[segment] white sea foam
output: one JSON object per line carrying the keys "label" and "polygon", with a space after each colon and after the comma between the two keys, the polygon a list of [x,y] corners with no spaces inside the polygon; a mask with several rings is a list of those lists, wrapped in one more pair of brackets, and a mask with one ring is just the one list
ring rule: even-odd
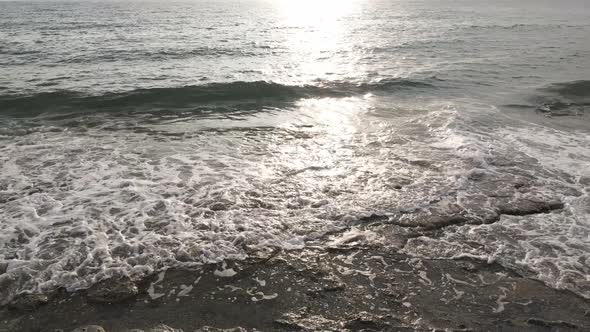
{"label": "white sea foam", "polygon": [[581,177],[590,177],[590,132],[571,130],[566,132],[561,130],[544,127],[536,125],[532,125],[514,130],[500,130],[500,134],[504,136],[507,141],[515,146],[520,150],[538,160],[543,166],[556,171],[561,171],[578,179]]}
{"label": "white sea foam", "polygon": [[[528,276],[541,280],[552,287],[568,289],[590,298],[590,207],[588,180],[590,170],[587,166],[590,159],[590,137],[587,132],[567,132],[515,121],[515,127],[499,126],[489,133],[487,141],[494,144],[488,156],[511,156],[505,163],[509,166],[487,165],[483,168],[477,168],[465,174],[465,186],[469,183],[468,177],[487,174],[498,174],[508,169],[524,174],[538,183],[535,188],[541,196],[553,195],[565,203],[565,209],[549,213],[540,213],[523,216],[502,215],[498,221],[492,224],[452,226],[446,229],[442,236],[436,238],[424,237],[410,239],[403,251],[413,255],[440,258],[453,258],[470,257],[500,264],[515,269]],[[451,139],[452,144],[444,143],[446,148],[455,148],[460,155],[464,140]],[[502,310],[502,301],[498,299],[499,306],[496,310]],[[475,142],[484,148],[486,141]],[[512,185],[499,183],[498,190],[502,190],[502,185]],[[460,132],[462,136],[470,132]]]}
{"label": "white sea foam", "polygon": [[[4,302],[20,291],[44,292],[60,286],[70,290],[86,288],[99,281],[114,276],[142,277],[169,266],[186,266],[245,258],[251,251],[271,247],[297,249],[328,231],[334,231],[373,213],[385,213],[400,206],[414,206],[448,187],[448,174],[440,173],[439,167],[453,169],[457,161],[450,159],[447,151],[428,152],[440,128],[448,122],[449,110],[420,111],[418,117],[410,111],[400,112],[399,121],[386,123],[369,107],[366,99],[351,98],[337,99],[327,98],[301,101],[293,111],[283,110],[227,125],[223,130],[208,130],[201,119],[186,119],[174,125],[165,123],[136,127],[128,124],[133,118],[104,123],[102,127],[82,130],[29,130],[27,134],[12,136],[0,146],[0,198],[4,202],[0,214],[0,260],[10,263],[6,274],[0,275]],[[273,127],[257,127],[262,123],[274,123]]]}
{"label": "white sea foam", "polygon": [[[235,124],[222,122],[222,129],[211,130],[199,119],[186,119],[178,124],[156,124],[138,128],[121,119],[119,123],[105,123],[103,127],[76,131],[33,131],[5,140],[0,148],[0,198],[4,202],[0,214],[0,260],[9,263],[6,273],[0,275],[4,302],[21,291],[42,292],[61,287],[71,290],[86,288],[99,281],[114,276],[143,277],[170,266],[191,266],[247,257],[253,251],[274,247],[289,249],[302,248],[307,241],[319,239],[327,232],[337,231],[372,216],[395,217],[410,225],[429,215],[451,213],[454,205],[469,210],[486,191],[474,185],[471,179],[492,174],[509,184],[514,178],[502,178],[504,170],[487,163],[498,156],[509,156],[522,168],[531,158],[515,142],[520,141],[514,130],[509,136],[494,125],[496,132],[478,126],[480,113],[489,115],[491,111],[449,102],[410,104],[391,110],[392,101],[373,98],[327,98],[302,101],[293,109],[249,118]],[[564,179],[544,168],[534,165],[524,171],[537,174],[539,185],[527,197],[553,198],[555,193],[564,197],[569,214],[560,219],[549,214],[531,218],[549,218],[534,224],[521,217],[503,217],[499,223],[482,226],[462,226],[438,239],[419,238],[410,241],[406,253],[445,256],[472,255],[494,258],[512,255],[504,263],[537,266],[541,272],[543,252],[525,248],[525,244],[544,231],[546,241],[555,241],[555,234],[574,235],[569,244],[553,244],[555,259],[543,280],[558,286],[567,282],[558,271],[571,270],[577,281],[585,276],[582,251],[587,249],[585,198],[573,198],[562,187]],[[354,227],[325,245],[341,245],[357,241],[370,244],[396,242],[375,230],[362,230]],[[487,237],[473,235],[488,228],[501,235],[503,223],[514,220],[508,229],[514,232],[525,226],[536,230],[522,229],[522,248],[486,233]],[[485,250],[471,250],[463,243],[471,236],[484,243]],[[579,187],[583,174],[577,174],[577,180],[568,186]],[[576,220],[575,232],[567,232],[572,219]],[[489,201],[485,196],[479,206],[485,208]],[[153,284],[152,296],[160,295]],[[218,272],[229,277],[229,269]],[[571,288],[581,287],[576,280]]]}

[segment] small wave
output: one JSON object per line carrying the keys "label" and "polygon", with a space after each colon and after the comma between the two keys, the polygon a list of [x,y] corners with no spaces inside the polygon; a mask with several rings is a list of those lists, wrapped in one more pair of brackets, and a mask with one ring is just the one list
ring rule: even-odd
{"label": "small wave", "polygon": [[436,87],[426,82],[400,79],[389,79],[375,82],[357,84],[349,82],[332,82],[313,85],[294,86],[264,81],[246,82],[240,81],[225,83],[214,83],[174,88],[163,88],[141,89],[117,93],[108,93],[101,95],[90,95],[74,91],[63,91],[47,92],[30,95],[8,95],[0,96],[0,113],[16,116],[28,116],[45,113],[64,112],[83,113],[91,111],[95,112],[124,111],[146,111],[171,110],[188,111],[207,104],[274,101],[274,102],[298,100],[304,98],[341,97],[352,96],[369,92],[380,93],[405,89],[422,88],[431,89]]}
{"label": "small wave", "polygon": [[328,89],[310,86],[290,86],[260,81],[258,82],[247,82],[213,83],[204,85],[168,88],[141,89],[118,93],[109,93],[95,96],[73,91],[61,91],[41,93],[25,96],[0,96],[0,108],[3,113],[10,113],[27,116],[32,113],[59,112],[112,111],[127,110],[133,111],[165,109],[172,109],[185,110],[202,104],[248,100],[271,99],[284,99],[301,98],[309,96],[319,96],[336,94]]}
{"label": "small wave", "polygon": [[583,115],[590,110],[590,81],[586,80],[575,81],[551,84],[547,87],[540,89],[541,94],[534,98],[537,105],[536,111],[552,116],[579,116]]}
{"label": "small wave", "polygon": [[91,55],[78,55],[58,60],[57,63],[67,64],[74,63],[116,62],[121,61],[134,61],[138,60],[147,61],[158,61],[174,59],[183,59],[197,57],[217,57],[221,56],[238,57],[242,57],[261,56],[268,52],[247,51],[242,49],[223,48],[215,47],[198,47],[191,49],[165,49],[149,51],[123,50],[111,50],[104,52]]}
{"label": "small wave", "polygon": [[[365,83],[360,85],[359,87],[363,92],[380,91],[387,91],[392,89],[405,88],[417,88],[434,89],[437,87],[430,83],[423,81],[412,80],[394,79],[386,79],[371,83]],[[444,81],[435,77],[432,77],[431,80],[436,81]]]}
{"label": "small wave", "polygon": [[529,109],[552,117],[573,116],[583,116],[590,111],[590,80],[579,80],[576,81],[556,83],[540,88],[531,96],[527,98],[527,103],[507,104],[503,106],[514,109]]}
{"label": "small wave", "polygon": [[17,49],[16,49],[0,48],[0,54],[3,55],[10,55],[14,56],[27,55],[34,55],[41,54],[42,52],[38,50]]}
{"label": "small wave", "polygon": [[541,90],[548,92],[559,95],[559,96],[568,98],[586,100],[584,101],[590,102],[590,80],[580,80],[576,81],[560,83],[553,84]]}
{"label": "small wave", "polygon": [[500,24],[478,25],[458,25],[454,27],[454,29],[463,30],[461,29],[476,30],[491,30],[495,29],[502,30],[528,30],[551,29],[581,28],[586,25],[557,24],[527,24],[519,23],[517,24],[506,24],[508,25]]}

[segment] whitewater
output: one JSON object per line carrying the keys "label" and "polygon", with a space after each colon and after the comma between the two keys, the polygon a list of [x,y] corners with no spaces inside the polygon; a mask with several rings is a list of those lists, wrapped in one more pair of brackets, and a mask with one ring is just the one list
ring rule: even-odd
{"label": "whitewater", "polygon": [[309,244],[327,246],[334,236],[371,222],[396,224],[414,235],[400,239],[377,236],[382,243],[411,256],[446,259],[469,257],[496,263],[555,288],[567,289],[590,299],[590,10],[574,0],[565,5],[534,1],[511,2],[458,1],[351,1],[324,12],[298,8],[288,1],[199,1],[169,4],[150,2],[0,2],[0,259],[0,303],[7,303],[18,294],[85,289],[107,278],[126,276],[137,280],[172,267],[194,267],[202,264],[244,259],[262,251],[302,249]]}

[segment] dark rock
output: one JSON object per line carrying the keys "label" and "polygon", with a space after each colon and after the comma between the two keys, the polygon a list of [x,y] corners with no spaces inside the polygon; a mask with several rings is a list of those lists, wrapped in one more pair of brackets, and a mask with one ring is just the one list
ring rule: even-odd
{"label": "dark rock", "polygon": [[226,329],[222,329],[206,326],[205,326],[201,328],[194,331],[197,332],[247,332],[247,330],[241,327],[238,327]]}
{"label": "dark rock", "polygon": [[35,309],[40,306],[49,302],[49,299],[47,295],[39,294],[28,294],[24,293],[26,294],[21,294],[14,298],[10,304],[9,303],[9,308],[15,310],[31,310]]}
{"label": "dark rock", "polygon": [[407,210],[401,210],[400,213],[390,220],[391,223],[404,227],[419,227],[425,230],[431,230],[440,229],[452,225],[458,225],[467,223],[471,220],[465,216],[466,211],[462,207],[457,204],[446,201],[434,201],[430,207],[424,209],[420,208]]}
{"label": "dark rock", "polygon": [[330,284],[323,287],[323,290],[327,292],[330,292],[341,291],[345,290],[346,285],[343,283],[337,283],[333,284]]}
{"label": "dark rock", "polygon": [[411,165],[416,166],[423,167],[427,168],[432,166],[433,164],[433,162],[428,160],[420,159],[413,160],[409,160],[405,159],[407,160],[402,160],[404,161]]}
{"label": "dark rock", "polygon": [[300,330],[309,331],[324,331],[328,330],[333,331],[339,324],[338,322],[328,319],[327,319],[320,315],[310,315],[299,313],[287,313],[283,314],[281,318],[274,321],[273,320],[273,324],[278,327],[287,328],[296,331]]}
{"label": "dark rock", "polygon": [[221,202],[218,202],[211,204],[209,207],[210,210],[215,211],[221,211],[228,210],[229,206],[229,204],[227,203]]}
{"label": "dark rock", "polygon": [[465,261],[458,261],[457,264],[459,266],[464,270],[470,272],[477,272],[477,268],[476,267],[473,263]]}
{"label": "dark rock", "polygon": [[473,329],[468,328],[466,325],[462,324],[460,324],[457,329],[453,329],[453,332],[473,332]]}
{"label": "dark rock", "polygon": [[120,278],[118,279],[108,279],[94,285],[87,292],[87,296],[90,301],[102,303],[117,303],[132,298],[138,294],[138,289],[134,282],[127,278]]}
{"label": "dark rock", "polygon": [[364,223],[370,223],[383,222],[388,221],[389,217],[384,215],[372,214],[371,215],[363,217],[360,218],[360,221]]}
{"label": "dark rock", "polygon": [[106,332],[105,329],[100,326],[96,325],[89,325],[87,326],[79,327],[71,331],[74,332]]}
{"label": "dark rock", "polygon": [[327,200],[323,199],[324,200],[321,200],[314,202],[310,205],[312,208],[318,208],[325,205],[329,203]]}
{"label": "dark rock", "polygon": [[6,262],[0,262],[0,274],[2,274],[6,273],[8,265],[8,263]]}
{"label": "dark rock", "polygon": [[426,217],[421,220],[420,224],[424,229],[428,230],[437,229],[448,226],[453,225],[459,225],[468,222],[467,218],[459,214],[455,214],[451,215],[431,215]]}
{"label": "dark rock", "polygon": [[274,209],[277,207],[273,204],[262,200],[261,199],[251,198],[249,203],[249,207],[255,208],[270,209]]}
{"label": "dark rock", "polygon": [[294,331],[300,331],[304,329],[303,327],[291,321],[284,319],[278,319],[273,321],[273,324],[279,328],[286,329]]}
{"label": "dark rock", "polygon": [[180,329],[176,329],[166,325],[162,324],[161,324],[147,330],[146,332],[184,332]]}
{"label": "dark rock", "polygon": [[348,321],[344,324],[345,328],[356,331],[357,330],[370,330],[381,331],[386,330],[389,324],[383,321],[382,317],[378,316],[375,316],[365,312],[362,312],[357,315]]}
{"label": "dark rock", "polygon": [[512,186],[516,189],[519,189],[525,187],[526,185],[525,183],[521,182],[517,182]]}
{"label": "dark rock", "polygon": [[339,277],[332,273],[320,270],[313,272],[310,276],[310,280],[317,282],[321,284],[321,290],[328,292],[340,291],[344,290],[346,286]]}
{"label": "dark rock", "polygon": [[565,205],[559,201],[536,201],[525,199],[523,200],[519,200],[511,204],[505,204],[498,206],[499,212],[500,214],[520,216],[528,215],[533,214],[546,213],[554,210],[563,209]]}
{"label": "dark rock", "polygon": [[468,179],[472,180],[473,181],[482,181],[486,176],[487,175],[485,171],[481,170],[475,170],[477,171],[473,171],[468,175]]}
{"label": "dark rock", "polygon": [[132,256],[132,254],[134,250],[134,248],[128,244],[124,243],[118,245],[111,249],[111,255],[124,258]]}
{"label": "dark rock", "polygon": [[576,329],[579,327],[576,325],[568,322],[562,321],[550,321],[537,318],[529,318],[527,321],[528,324],[531,325],[547,327],[563,327],[572,329]]}

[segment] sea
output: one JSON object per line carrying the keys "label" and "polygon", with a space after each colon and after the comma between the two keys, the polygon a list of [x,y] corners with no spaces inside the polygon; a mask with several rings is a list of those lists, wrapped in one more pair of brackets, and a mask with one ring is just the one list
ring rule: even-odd
{"label": "sea", "polygon": [[[6,303],[19,294],[85,289],[102,280],[123,276],[138,279],[172,267],[191,268],[227,260],[242,260],[267,250],[296,250],[309,246],[331,246],[344,234],[349,239],[371,239],[410,256],[443,259],[468,257],[498,264],[553,287],[590,297],[590,6],[587,0],[213,0],[165,1],[32,1],[0,2],[0,303]],[[384,234],[371,234],[371,223],[389,224],[415,235],[395,241]]]}

